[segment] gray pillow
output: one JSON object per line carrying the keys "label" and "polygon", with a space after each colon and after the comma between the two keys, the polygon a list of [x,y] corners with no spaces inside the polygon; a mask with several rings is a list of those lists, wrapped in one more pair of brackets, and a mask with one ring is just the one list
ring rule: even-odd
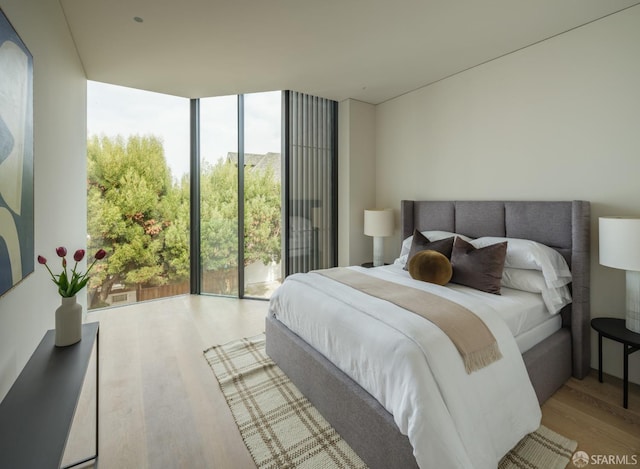
{"label": "gray pillow", "polygon": [[452,251],[451,260],[453,271],[451,282],[471,287],[484,292],[500,295],[501,287],[501,282],[507,247],[507,241],[480,248],[476,248],[472,245],[458,237],[455,240]]}
{"label": "gray pillow", "polygon": [[454,242],[454,237],[452,237],[436,241],[431,241],[420,232],[414,228],[413,238],[411,246],[404,269],[407,270],[412,257],[419,252],[426,250],[432,250],[441,253],[448,259],[450,259]]}

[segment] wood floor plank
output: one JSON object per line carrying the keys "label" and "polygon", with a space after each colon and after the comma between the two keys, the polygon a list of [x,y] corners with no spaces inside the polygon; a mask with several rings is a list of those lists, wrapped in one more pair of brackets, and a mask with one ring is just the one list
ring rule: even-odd
{"label": "wood floor plank", "polygon": [[543,405],[543,424],[549,428],[563,435],[578,441],[578,448],[590,454],[615,454],[626,455],[637,454],[640,449],[640,439],[637,434],[631,433],[614,422],[608,423],[600,420],[592,414],[582,411],[575,406],[573,402],[566,403],[553,398]]}
{"label": "wood floor plank", "polygon": [[[205,296],[186,295],[89,313],[87,321],[100,320],[100,468],[161,469],[165,468],[256,469],[244,444],[216,380],[202,353],[207,347],[262,333],[269,302]],[[544,425],[578,442],[578,448],[590,454],[636,455],[640,458],[640,386],[631,385],[628,411],[622,408],[622,380],[608,376],[599,384],[595,370],[583,380],[571,379],[542,406]],[[91,440],[94,391],[88,380],[77,413],[73,431],[81,435],[70,438],[65,461],[93,450]]]}
{"label": "wood floor plank", "polygon": [[575,406],[581,408],[604,421],[614,422],[634,430],[640,435],[640,414],[633,409],[624,409],[619,399],[611,400],[604,398],[600,395],[582,391],[575,383],[569,382],[553,396],[559,399],[563,399],[566,402],[570,402]]}
{"label": "wood floor plank", "polygon": [[[605,376],[605,383],[598,383],[597,372],[593,371],[583,381],[572,378],[542,406],[543,416],[542,423],[557,432],[577,441],[579,450],[586,451],[589,455],[635,456],[640,462],[640,420],[636,408],[624,409],[622,405],[622,381],[610,376]],[[629,390],[635,401],[640,397],[638,386],[633,386]]]}

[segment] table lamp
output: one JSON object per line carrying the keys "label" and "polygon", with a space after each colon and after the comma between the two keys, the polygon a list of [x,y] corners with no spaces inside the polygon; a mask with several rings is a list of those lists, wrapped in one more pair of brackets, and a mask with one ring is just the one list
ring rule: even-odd
{"label": "table lamp", "polygon": [[373,265],[374,267],[383,265],[383,237],[392,236],[394,229],[394,218],[392,209],[366,209],[364,215],[364,234],[373,237]]}
{"label": "table lamp", "polygon": [[634,217],[612,217],[599,217],[599,261],[601,265],[626,270],[626,328],[640,334],[640,218]]}

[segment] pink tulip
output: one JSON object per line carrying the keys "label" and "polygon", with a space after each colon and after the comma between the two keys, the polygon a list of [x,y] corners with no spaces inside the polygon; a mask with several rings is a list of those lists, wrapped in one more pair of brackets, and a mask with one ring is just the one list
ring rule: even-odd
{"label": "pink tulip", "polygon": [[78,262],[84,259],[86,252],[84,249],[79,249],[74,252],[73,257],[75,264],[70,272],[67,271],[67,261],[66,257],[67,249],[61,246],[56,249],[56,254],[63,259],[61,262],[63,270],[60,274],[54,275],[48,265],[45,257],[38,255],[37,259],[40,264],[44,265],[50,275],[53,282],[57,285],[59,294],[63,297],[71,297],[77,294],[80,290],[86,286],[89,280],[89,273],[97,261],[104,258],[107,254],[105,250],[101,249],[96,252],[94,260],[84,273],[77,271]]}

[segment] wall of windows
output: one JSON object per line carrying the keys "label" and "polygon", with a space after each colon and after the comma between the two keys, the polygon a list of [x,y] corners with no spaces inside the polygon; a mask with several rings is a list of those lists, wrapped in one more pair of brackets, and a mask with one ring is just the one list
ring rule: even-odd
{"label": "wall of windows", "polygon": [[268,299],[287,274],[335,266],[337,261],[336,102],[294,92],[269,92],[191,100],[94,82],[88,82],[88,250],[106,249],[109,260],[96,265],[88,289],[90,309],[189,293],[205,293],[237,297]]}
{"label": "wall of windows", "polygon": [[[186,99],[99,83],[88,82],[88,242],[90,250],[104,248],[109,252],[108,261],[96,266],[88,291],[90,309],[194,292],[193,277],[197,277],[197,293],[259,298],[268,298],[284,277],[281,261],[281,92],[275,92],[199,99],[195,104]],[[197,144],[198,166],[197,191],[191,186],[190,161],[190,106],[197,104]],[[190,200],[197,193],[197,224],[193,226]],[[197,230],[197,260],[191,259],[192,230]]]}

